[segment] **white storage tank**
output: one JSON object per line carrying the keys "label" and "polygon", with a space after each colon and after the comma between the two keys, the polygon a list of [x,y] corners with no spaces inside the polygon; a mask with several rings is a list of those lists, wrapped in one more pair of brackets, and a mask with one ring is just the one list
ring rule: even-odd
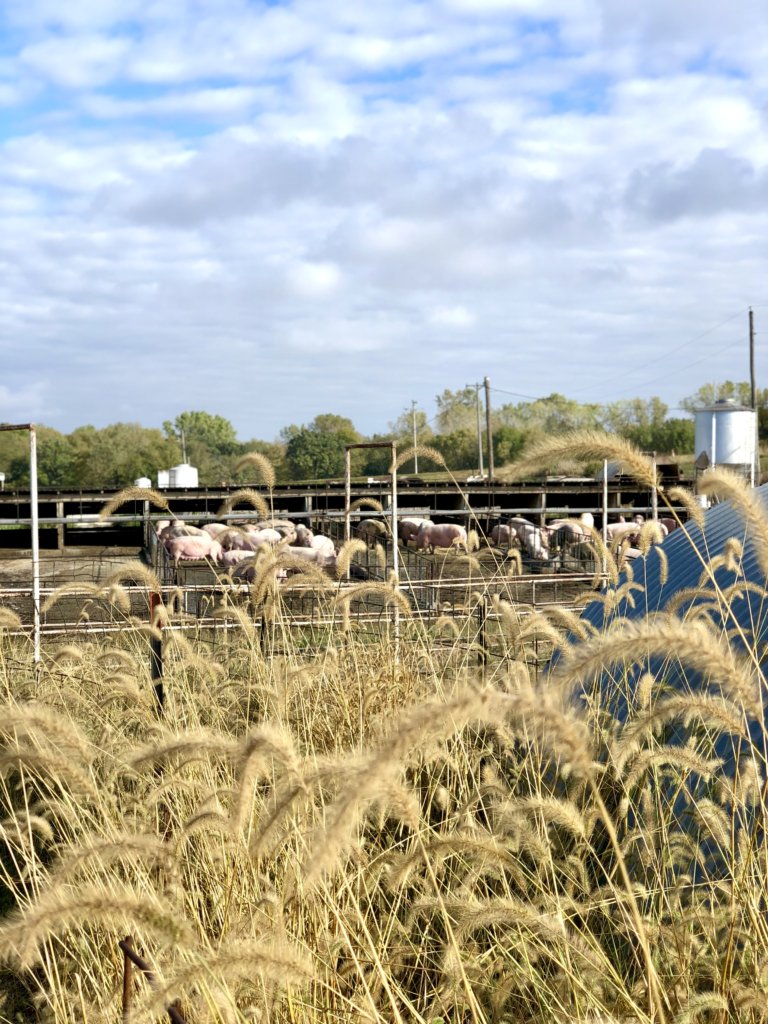
{"label": "white storage tank", "polygon": [[720,465],[737,469],[745,469],[752,472],[756,463],[757,425],[756,410],[737,404],[731,400],[721,400],[713,405],[695,410],[695,452],[697,460],[706,455],[709,465],[716,466]]}
{"label": "white storage tank", "polygon": [[198,479],[198,469],[186,463],[183,463],[169,469],[169,488],[196,488],[199,486]]}
{"label": "white storage tank", "polygon": [[151,488],[152,484],[151,479],[148,477],[143,476],[134,480],[134,486],[137,487],[147,489]]}
{"label": "white storage tank", "polygon": [[158,489],[167,489],[170,484],[170,470],[158,470],[157,477],[157,485]]}

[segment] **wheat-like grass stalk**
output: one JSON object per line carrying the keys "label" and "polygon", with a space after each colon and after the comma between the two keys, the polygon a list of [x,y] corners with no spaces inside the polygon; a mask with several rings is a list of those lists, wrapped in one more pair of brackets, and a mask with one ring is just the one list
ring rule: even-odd
{"label": "wheat-like grass stalk", "polygon": [[508,480],[521,479],[545,469],[563,458],[574,458],[586,461],[603,460],[607,459],[620,464],[641,484],[661,490],[651,460],[644,456],[636,446],[614,435],[592,430],[568,432],[558,437],[545,439],[535,442],[526,451],[522,459],[498,471],[499,477]]}
{"label": "wheat-like grass stalk", "polygon": [[82,872],[96,870],[105,874],[109,872],[113,863],[118,862],[124,865],[131,862],[159,864],[172,869],[175,865],[175,850],[173,845],[153,835],[126,833],[98,842],[93,842],[72,851],[69,855],[56,863],[50,877],[50,886],[54,887],[73,878]]}
{"label": "wheat-like grass stalk", "polygon": [[700,720],[708,728],[727,733],[749,741],[749,734],[742,709],[732,701],[720,695],[691,693],[675,695],[659,700],[653,708],[645,712],[624,729],[620,742],[617,746],[615,756],[617,762],[620,766],[629,752],[633,751],[642,739],[677,718],[688,726],[693,720]]}
{"label": "wheat-like grass stalk", "polygon": [[65,787],[81,798],[88,798],[98,805],[104,800],[104,794],[97,789],[91,776],[68,757],[54,750],[35,750],[14,746],[9,746],[0,751],[0,774],[4,774],[11,769],[26,769],[32,774],[46,781],[49,786]]}
{"label": "wheat-like grass stalk", "polygon": [[462,729],[468,722],[480,719],[491,713],[499,698],[491,690],[477,691],[469,688],[448,702],[430,702],[413,709],[401,719],[400,725],[376,751],[363,758],[346,772],[349,782],[339,799],[326,811],[325,822],[312,841],[304,872],[304,883],[309,886],[316,884],[322,876],[334,868],[349,848],[360,817],[361,810],[378,798],[395,773],[399,772],[401,759],[416,745],[425,742],[432,744]]}
{"label": "wheat-like grass stalk", "polygon": [[381,502],[374,498],[365,496],[352,502],[349,507],[349,513],[365,508],[369,508],[384,514],[384,507]]}
{"label": "wheat-like grass stalk", "polygon": [[22,623],[20,617],[9,608],[0,607],[0,630],[16,630],[22,628]]}
{"label": "wheat-like grass stalk", "polygon": [[128,565],[123,565],[107,576],[102,585],[104,591],[113,586],[129,582],[142,584],[149,590],[155,593],[162,593],[162,586],[159,579],[154,571],[136,559]]}
{"label": "wheat-like grass stalk", "polygon": [[94,664],[107,670],[111,669],[114,663],[128,671],[136,671],[138,667],[136,657],[129,651],[118,648],[110,648],[103,651],[96,651],[93,656]]}
{"label": "wheat-like grass stalk", "polygon": [[239,504],[247,504],[254,508],[263,519],[268,519],[270,516],[269,506],[261,494],[249,488],[243,488],[228,496],[226,500],[220,506],[216,513],[217,517],[228,515]]}
{"label": "wheat-like grass stalk", "polygon": [[284,767],[295,778],[299,778],[301,768],[292,735],[287,730],[279,728],[274,725],[264,725],[258,731],[251,734],[243,745],[236,767],[238,782],[232,817],[233,825],[236,830],[242,829],[251,809],[254,787],[262,774],[271,770],[276,763]]}
{"label": "wheat-like grass stalk", "polygon": [[65,932],[97,925],[115,931],[120,924],[122,931],[133,931],[137,925],[145,928],[157,938],[173,944],[188,944],[191,939],[190,929],[186,922],[163,905],[156,897],[146,892],[138,893],[128,888],[105,890],[91,887],[72,888],[64,884],[44,894],[27,909],[9,916],[0,927],[0,956],[5,960],[15,960],[24,969],[29,969],[40,958],[44,944],[51,938]]}
{"label": "wheat-like grass stalk", "polygon": [[442,468],[447,470],[448,468],[443,455],[436,449],[430,446],[422,445],[408,448],[399,454],[394,462],[388,467],[388,473],[391,474],[401,468],[402,465],[416,457],[428,458]]}
{"label": "wheat-like grass stalk", "polygon": [[642,554],[646,555],[649,551],[652,545],[661,544],[665,536],[659,523],[653,520],[648,520],[641,528],[639,536],[638,548]]}
{"label": "wheat-like grass stalk", "polygon": [[238,744],[229,737],[202,730],[189,730],[184,733],[166,738],[161,742],[138,749],[129,755],[128,762],[135,771],[141,771],[158,764],[173,761],[181,761],[187,763],[194,760],[205,760],[217,757],[230,758],[237,754]]}
{"label": "wheat-like grass stalk", "polygon": [[512,875],[518,884],[522,884],[524,876],[519,867],[519,859],[516,853],[510,850],[505,843],[488,834],[455,834],[442,838],[437,838],[418,846],[410,853],[402,856],[392,865],[387,878],[388,885],[394,889],[413,883],[411,876],[415,868],[427,859],[455,857],[465,860],[491,864]]}
{"label": "wheat-like grass stalk", "polygon": [[337,593],[335,600],[336,605],[342,607],[350,604],[354,601],[363,601],[369,598],[379,598],[384,605],[394,604],[403,615],[410,616],[412,612],[410,603],[403,591],[386,583],[364,582],[350,587]]}
{"label": "wheat-like grass stalk", "polygon": [[433,632],[437,634],[443,631],[447,631],[455,638],[459,638],[462,633],[462,626],[452,615],[440,615],[431,627]]}
{"label": "wheat-like grass stalk", "polygon": [[336,562],[336,569],[339,576],[346,575],[349,571],[351,563],[356,554],[364,554],[367,550],[367,545],[365,541],[358,538],[352,538],[342,544],[337,555]]}
{"label": "wheat-like grass stalk", "polygon": [[45,658],[44,666],[47,671],[53,666],[59,666],[68,662],[76,664],[82,664],[85,659],[86,655],[82,648],[75,644],[64,644]]}
{"label": "wheat-like grass stalk", "polygon": [[591,640],[589,644],[570,648],[559,664],[552,679],[566,686],[596,678],[610,665],[618,662],[633,664],[655,657],[674,658],[698,672],[720,687],[725,694],[736,696],[751,715],[759,715],[762,709],[761,688],[749,660],[739,657],[701,622],[683,622],[672,616],[661,614],[650,620],[622,621],[602,635]]}
{"label": "wheat-like grass stalk", "polygon": [[667,554],[663,547],[656,547],[656,553],[659,563],[659,573],[660,583],[663,588],[667,584],[669,576],[669,562]]}
{"label": "wheat-like grass stalk", "polygon": [[135,487],[129,487],[122,490],[103,506],[99,513],[99,517],[103,519],[109,517],[120,507],[130,501],[143,501],[148,502],[155,507],[169,512],[169,508],[166,498],[157,491],[149,488]]}
{"label": "wheat-like grass stalk", "polygon": [[[722,758],[708,758],[689,746],[665,746],[655,749],[651,748],[641,749],[637,741],[640,734],[636,732],[634,736],[626,738],[616,759],[616,769],[623,777],[623,785],[629,793],[649,770],[662,766],[670,766],[690,774],[695,774],[705,781],[712,779],[723,764]],[[632,760],[631,766],[628,771],[625,766],[632,756],[632,745],[636,745],[637,755]]]}
{"label": "wheat-like grass stalk", "polygon": [[724,1020],[728,1018],[730,1011],[729,1001],[724,994],[714,991],[695,992],[690,995],[684,1008],[676,1015],[674,1024],[695,1024],[703,1015],[707,1015],[707,1019],[714,1019],[713,1015],[719,1012]]}
{"label": "wheat-like grass stalk", "polygon": [[43,740],[47,743],[52,743],[78,755],[85,763],[90,762],[95,752],[95,748],[79,727],[71,718],[60,715],[42,703],[28,703],[21,705],[8,705],[0,706],[0,734],[7,736],[25,737],[35,742]]}
{"label": "wheat-like grass stalk", "polygon": [[516,808],[526,812],[532,812],[541,816],[546,824],[555,824],[567,830],[577,837],[585,840],[591,829],[591,825],[586,816],[573,801],[558,797],[539,794],[539,795],[518,799],[515,803]]}
{"label": "wheat-like grass stalk", "polygon": [[83,581],[71,581],[61,585],[46,598],[41,607],[41,612],[44,614],[51,610],[58,602],[67,596],[74,594],[85,597],[96,597],[100,596],[102,589],[99,585]]}
{"label": "wheat-like grass stalk", "polygon": [[598,952],[587,945],[578,935],[574,929],[568,927],[561,912],[543,911],[519,899],[507,897],[481,902],[473,902],[456,908],[458,915],[458,938],[465,938],[473,931],[499,927],[525,930],[540,938],[546,947],[552,944],[566,944],[569,954],[576,956],[581,970],[587,968],[603,974],[608,966]]}
{"label": "wheat-like grass stalk", "polygon": [[249,466],[255,467],[258,471],[264,484],[271,490],[274,488],[276,481],[275,469],[272,463],[266,456],[259,452],[255,451],[250,451],[243,456],[234,464],[234,472],[237,473]]}
{"label": "wheat-like grass stalk", "polygon": [[316,974],[312,960],[298,945],[288,942],[283,935],[256,939],[233,938],[217,950],[202,950],[192,957],[192,962],[175,971],[171,979],[156,987],[142,1009],[154,1018],[163,1013],[176,997],[183,995],[207,982],[214,982],[218,985],[246,984],[267,989],[283,989],[290,986],[303,986],[314,979]]}
{"label": "wheat-like grass stalk", "polygon": [[506,560],[512,564],[514,571],[509,575],[514,576],[519,576],[523,574],[522,556],[520,551],[517,549],[511,548],[507,551]]}
{"label": "wheat-like grass stalk", "polygon": [[689,490],[678,486],[670,488],[666,493],[666,499],[671,511],[672,504],[675,503],[682,506],[686,512],[687,518],[703,529],[705,517],[704,510]]}
{"label": "wheat-like grass stalk", "polygon": [[727,469],[717,468],[708,470],[700,477],[698,483],[700,493],[709,496],[715,495],[729,500],[744,520],[753,542],[759,563],[763,573],[768,574],[768,515],[765,507],[756,491],[748,487],[745,480]]}
{"label": "wheat-like grass stalk", "polygon": [[12,817],[6,818],[0,821],[0,833],[7,843],[15,843],[23,847],[32,846],[32,836],[37,835],[41,841],[47,844],[53,844],[55,840],[54,828],[46,818],[26,810],[17,813]]}

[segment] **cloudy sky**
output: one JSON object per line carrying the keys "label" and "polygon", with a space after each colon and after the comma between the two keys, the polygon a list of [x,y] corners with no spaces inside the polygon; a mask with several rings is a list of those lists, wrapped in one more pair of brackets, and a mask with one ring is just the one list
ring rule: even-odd
{"label": "cloudy sky", "polygon": [[382,430],[415,400],[433,416],[435,394],[490,376],[496,403],[558,391],[586,402],[659,394],[672,406],[706,381],[748,376],[747,307],[756,308],[759,384],[768,384],[766,261],[768,248],[768,15],[763,0],[724,4],[694,0],[315,0],[0,0],[0,421],[39,421],[64,430],[131,419],[153,427],[187,409],[202,409],[231,418],[241,438],[274,438],[281,426],[329,411],[347,415],[365,432]]}

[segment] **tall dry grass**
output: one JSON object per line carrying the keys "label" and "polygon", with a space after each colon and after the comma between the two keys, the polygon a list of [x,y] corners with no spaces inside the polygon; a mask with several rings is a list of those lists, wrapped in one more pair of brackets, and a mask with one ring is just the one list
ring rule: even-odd
{"label": "tall dry grass", "polygon": [[[760,586],[743,578],[743,550],[731,545],[716,567],[705,563],[696,592],[673,599],[663,613],[630,623],[617,614],[623,600],[642,598],[641,574],[618,579],[599,596],[611,622],[600,632],[565,609],[541,614],[498,596],[488,602],[480,573],[464,609],[426,629],[390,582],[351,590],[327,578],[319,599],[333,624],[320,637],[292,626],[288,598],[273,584],[276,561],[264,560],[244,604],[234,594],[216,613],[239,624],[225,638],[173,631],[184,619],[170,602],[164,620],[165,713],[156,715],[146,634],[128,620],[117,640],[50,646],[37,673],[22,642],[3,635],[13,620],[0,617],[0,956],[0,1019],[97,1022],[119,1019],[120,936],[130,932],[157,972],[157,987],[138,987],[132,1021],[155,1021],[176,998],[190,1022],[499,1022],[535,1021],[755,1022],[768,1007],[767,849],[764,838],[768,741],[764,721],[763,632],[736,627],[738,603]],[[524,657],[533,642],[553,644],[562,653],[551,677],[536,681]],[[349,604],[366,597],[386,611],[377,630],[356,628]],[[765,544],[763,509],[743,494],[736,504],[759,526],[750,535]],[[399,633],[391,625],[391,603],[399,602]]]}

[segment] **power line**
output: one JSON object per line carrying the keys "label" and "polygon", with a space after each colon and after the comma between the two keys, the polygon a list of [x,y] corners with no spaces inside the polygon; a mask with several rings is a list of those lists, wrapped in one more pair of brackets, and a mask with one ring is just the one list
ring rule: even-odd
{"label": "power line", "polygon": [[[670,356],[688,347],[734,320],[738,317],[743,315],[745,310],[742,308],[719,323],[686,340],[679,345],[669,350],[665,354],[665,360]],[[613,376],[597,382],[597,386],[614,383],[616,378]],[[593,384],[585,387],[572,390],[571,393],[577,394],[592,390]],[[647,383],[652,383],[656,380],[663,379],[669,375],[666,374]],[[628,372],[625,376],[629,376]]]}
{"label": "power line", "polygon": [[490,390],[502,394],[534,401],[538,401],[541,396],[533,396],[525,394],[508,391],[497,387],[491,386]]}
{"label": "power line", "polygon": [[[647,386],[669,378],[669,373],[668,371],[658,376],[641,381],[633,381],[633,387],[639,388],[643,388]],[[743,345],[744,338],[738,338],[724,345],[725,352],[739,345]],[[686,366],[691,367],[699,365],[711,358],[708,353],[697,359],[689,362]]]}

